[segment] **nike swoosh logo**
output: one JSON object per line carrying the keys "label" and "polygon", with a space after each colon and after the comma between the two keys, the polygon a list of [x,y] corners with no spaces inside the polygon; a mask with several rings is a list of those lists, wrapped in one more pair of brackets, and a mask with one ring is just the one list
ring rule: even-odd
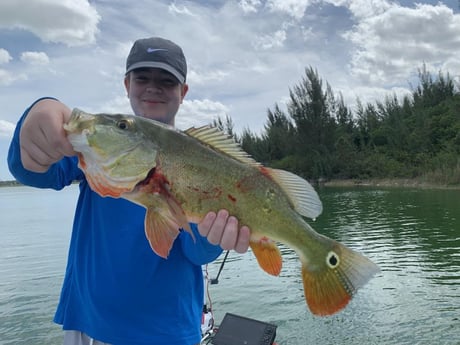
{"label": "nike swoosh logo", "polygon": [[159,48],[155,49],[156,48],[147,48],[147,53],[152,53],[158,51],[167,51],[167,49],[163,49]]}

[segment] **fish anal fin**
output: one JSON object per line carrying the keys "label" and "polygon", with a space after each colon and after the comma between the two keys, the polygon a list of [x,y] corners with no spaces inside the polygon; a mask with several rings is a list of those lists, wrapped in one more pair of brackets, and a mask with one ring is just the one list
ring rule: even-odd
{"label": "fish anal fin", "polygon": [[342,245],[337,243],[334,249],[327,254],[322,265],[315,265],[310,267],[306,261],[301,258],[302,262],[302,277],[306,301],[312,313],[319,316],[326,316],[334,314],[340,311],[348,304],[359,288],[363,286],[373,275],[379,272],[379,268],[372,261],[360,254]]}
{"label": "fish anal fin", "polygon": [[282,266],[282,259],[280,251],[275,242],[265,237],[263,237],[257,240],[250,240],[250,246],[258,262],[260,267],[266,272],[271,275],[277,276],[280,274]]}

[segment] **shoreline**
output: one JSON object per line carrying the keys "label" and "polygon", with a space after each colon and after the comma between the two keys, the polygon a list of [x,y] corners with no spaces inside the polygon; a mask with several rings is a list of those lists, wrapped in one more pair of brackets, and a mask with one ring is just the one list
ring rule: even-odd
{"label": "shoreline", "polygon": [[383,179],[338,179],[326,181],[320,181],[317,185],[324,187],[373,187],[396,188],[407,188],[430,189],[449,189],[460,190],[460,184],[450,185],[435,183],[418,179],[398,178],[385,178]]}
{"label": "shoreline", "polygon": [[7,181],[0,181],[0,187],[8,187],[17,186],[21,186],[24,185],[19,182],[15,180],[9,180]]}

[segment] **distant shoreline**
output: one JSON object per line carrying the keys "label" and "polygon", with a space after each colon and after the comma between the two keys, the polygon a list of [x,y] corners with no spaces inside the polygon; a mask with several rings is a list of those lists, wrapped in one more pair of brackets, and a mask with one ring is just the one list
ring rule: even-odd
{"label": "distant shoreline", "polygon": [[318,185],[326,187],[374,187],[397,188],[407,188],[430,189],[460,189],[460,184],[450,185],[441,184],[425,181],[419,179],[389,178],[384,179],[354,179],[332,180],[318,183]]}
{"label": "distant shoreline", "polygon": [[[28,187],[28,186],[21,183],[15,180],[10,180],[12,181],[0,181],[0,188],[3,187],[9,187],[24,186]],[[79,183],[79,181],[75,181],[71,183],[73,184],[76,183]],[[32,186],[31,188],[33,188]]]}
{"label": "distant shoreline", "polygon": [[11,180],[13,181],[0,181],[0,187],[5,187],[16,186],[20,186],[24,185],[19,182],[15,180]]}

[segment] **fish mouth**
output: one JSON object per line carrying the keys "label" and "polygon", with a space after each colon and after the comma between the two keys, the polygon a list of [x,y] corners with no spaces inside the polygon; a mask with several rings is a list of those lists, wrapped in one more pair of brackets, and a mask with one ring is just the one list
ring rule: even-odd
{"label": "fish mouth", "polygon": [[65,131],[70,134],[82,134],[86,136],[90,134],[94,131],[94,124],[95,116],[91,114],[86,113],[77,108],[72,110],[70,118],[68,122],[63,125]]}

